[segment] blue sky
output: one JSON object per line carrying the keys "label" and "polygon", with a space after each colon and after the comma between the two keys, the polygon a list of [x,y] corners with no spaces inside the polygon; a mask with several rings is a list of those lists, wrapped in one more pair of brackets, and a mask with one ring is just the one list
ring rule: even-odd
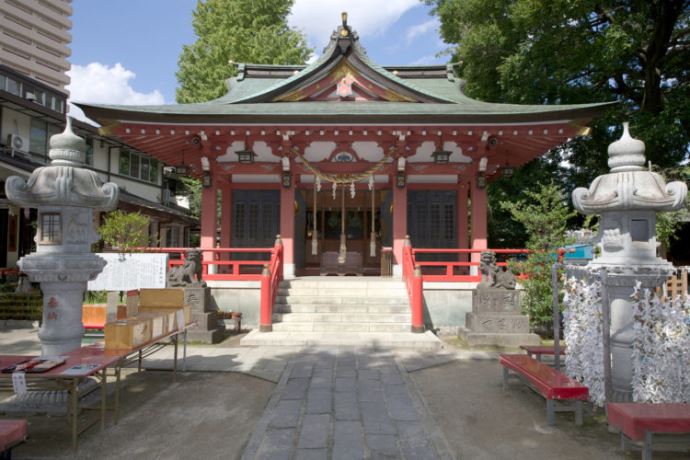
{"label": "blue sky", "polygon": [[[73,0],[71,95],[74,101],[131,104],[174,103],[177,61],[183,45],[194,41],[191,19],[197,0]],[[430,64],[447,62],[447,56],[437,57],[438,53],[446,48],[438,36],[438,21],[429,15],[429,8],[418,0],[296,0],[289,23],[306,34],[311,47],[319,54],[327,43],[331,31],[340,23],[340,11],[348,11],[350,24],[359,34],[362,43],[374,61],[384,65],[395,64]]]}

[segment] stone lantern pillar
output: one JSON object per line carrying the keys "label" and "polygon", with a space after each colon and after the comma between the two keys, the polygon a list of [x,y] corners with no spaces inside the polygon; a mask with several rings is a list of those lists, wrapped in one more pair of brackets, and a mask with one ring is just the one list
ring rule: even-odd
{"label": "stone lantern pillar", "polygon": [[83,297],[88,281],[98,275],[106,264],[105,260],[91,253],[91,245],[99,240],[94,227],[93,210],[110,210],[116,207],[118,196],[118,186],[112,183],[102,184],[96,172],[84,168],[86,144],[83,139],[72,132],[71,121],[68,116],[65,131],[51,137],[49,156],[52,162],[48,166],[37,168],[26,182],[21,177],[13,176],[8,178],[5,187],[7,198],[16,205],[38,208],[37,232],[34,239],[37,246],[36,252],[20,259],[18,265],[31,281],[40,283],[44,298],[42,324],[38,333],[44,355],[58,355],[80,347],[84,330],[82,322],[82,309]]}
{"label": "stone lantern pillar", "polygon": [[624,123],[624,131],[622,137],[608,147],[610,173],[597,177],[588,188],[577,188],[572,195],[573,203],[576,209],[585,214],[600,214],[598,245],[601,254],[588,263],[587,267],[598,270],[604,267],[607,271],[606,287],[611,309],[610,333],[613,401],[630,401],[632,397],[632,376],[633,309],[630,297],[637,282],[643,287],[652,289],[662,284],[674,270],[670,263],[657,257],[656,227],[656,213],[662,211],[673,211],[682,207],[687,194],[687,185],[682,182],[673,182],[666,184],[663,177],[645,168],[645,143],[629,136],[628,123]]}

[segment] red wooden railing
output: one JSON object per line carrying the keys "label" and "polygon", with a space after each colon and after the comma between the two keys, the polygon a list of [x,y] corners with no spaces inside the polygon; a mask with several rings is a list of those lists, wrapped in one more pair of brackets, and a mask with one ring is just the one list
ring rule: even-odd
{"label": "red wooden railing", "polygon": [[[403,248],[402,263],[402,274],[410,300],[411,310],[411,331],[417,333],[424,332],[423,307],[423,282],[478,282],[482,279],[478,269],[476,274],[471,274],[471,267],[479,267],[480,262],[465,261],[459,260],[465,258],[470,259],[472,254],[490,251],[505,257],[529,253],[529,250],[521,249],[437,249],[425,248],[413,249],[408,236],[405,240]],[[456,254],[458,261],[418,261],[417,256],[421,254]],[[497,266],[506,266],[508,262],[498,262]]]}
{"label": "red wooden railing", "polygon": [[[470,261],[471,255],[489,251],[505,257],[515,256],[523,254],[527,254],[531,251],[524,249],[441,249],[420,248],[416,249],[411,249],[413,264],[422,270],[424,281],[435,282],[478,282],[482,279],[478,269],[480,262],[474,262]],[[454,254],[458,260],[454,261],[418,261],[416,257],[422,254]],[[496,266],[507,266],[507,262],[498,262]],[[472,267],[477,267],[476,274],[472,274]],[[459,260],[463,258],[469,259],[465,261]]]}
{"label": "red wooden railing", "polygon": [[272,331],[272,311],[276,296],[283,278],[283,247],[279,234],[273,249],[270,263],[264,265],[261,275],[260,312],[260,319],[259,330],[262,332],[268,332]]}
{"label": "red wooden railing", "polygon": [[201,252],[203,256],[202,265],[202,280],[224,280],[228,281],[235,280],[256,281],[260,280],[263,266],[269,261],[265,260],[231,260],[232,254],[267,254],[273,259],[275,248],[194,248],[172,247],[157,248],[153,247],[133,248],[135,252],[168,253],[170,256],[168,260],[168,268],[183,264],[185,259],[185,253],[191,250],[196,250]]}
{"label": "red wooden railing", "polygon": [[421,270],[414,262],[413,250],[407,238],[403,247],[403,258],[402,262],[403,278],[406,285],[411,307],[411,332],[420,333],[424,332],[423,311],[423,280]]}

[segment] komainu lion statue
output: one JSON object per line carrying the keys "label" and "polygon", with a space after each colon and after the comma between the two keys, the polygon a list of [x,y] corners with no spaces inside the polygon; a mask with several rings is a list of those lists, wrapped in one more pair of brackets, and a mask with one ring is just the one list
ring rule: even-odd
{"label": "komainu lion statue", "polygon": [[182,265],[172,267],[168,274],[168,287],[205,287],[206,283],[202,281],[202,272],[201,253],[196,250],[186,252],[184,261]]}
{"label": "komainu lion statue", "polygon": [[507,268],[505,270],[500,267],[496,266],[496,256],[494,252],[486,251],[488,252],[482,252],[480,258],[480,266],[481,280],[476,289],[496,288],[503,289],[515,289],[516,283],[513,273]]}

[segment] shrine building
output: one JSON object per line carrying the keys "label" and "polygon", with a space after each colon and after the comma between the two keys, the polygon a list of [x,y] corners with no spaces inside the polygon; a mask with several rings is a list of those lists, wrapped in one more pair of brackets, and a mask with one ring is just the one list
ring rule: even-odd
{"label": "shrine building", "polygon": [[[372,62],[344,15],[343,24],[336,29],[322,55],[310,65],[275,65],[239,64],[237,76],[228,80],[228,94],[218,99],[202,103],[144,106],[78,104],[90,118],[100,123],[104,132],[175,167],[177,175],[191,175],[202,180],[201,242],[209,279],[231,279],[240,275],[238,264],[214,265],[214,261],[262,258],[258,253],[221,251],[225,248],[272,248],[278,233],[283,243],[283,277],[310,275],[400,275],[406,234],[410,237],[412,248],[487,249],[487,183],[500,176],[510,176],[515,169],[583,132],[590,120],[604,112],[609,103],[569,105],[522,105],[487,103],[463,95],[463,82],[454,75],[453,66],[381,66]],[[467,266],[449,275],[472,276]],[[442,254],[436,260],[450,260]]]}

